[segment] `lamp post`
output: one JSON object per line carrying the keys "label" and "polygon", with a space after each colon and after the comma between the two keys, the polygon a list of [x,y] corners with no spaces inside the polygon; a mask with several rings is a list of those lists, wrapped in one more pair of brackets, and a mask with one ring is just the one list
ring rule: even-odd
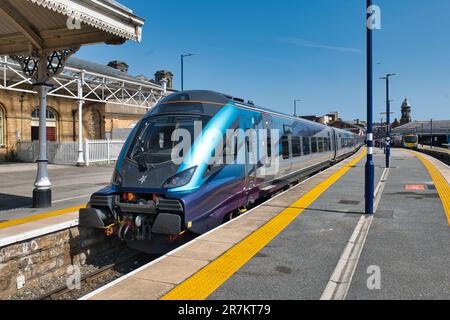
{"label": "lamp post", "polygon": [[301,102],[303,101],[299,99],[295,99],[294,102],[294,117],[297,117],[297,102]]}
{"label": "lamp post", "polygon": [[374,214],[374,172],[373,149],[373,57],[372,46],[373,38],[372,31],[373,27],[372,20],[372,0],[366,0],[366,35],[367,41],[366,45],[367,57],[366,65],[367,71],[367,145],[367,158],[365,166],[365,210],[366,214]]}
{"label": "lamp post", "polygon": [[430,122],[431,140],[430,146],[432,150],[433,147],[433,120],[431,118]]}
{"label": "lamp post", "polygon": [[181,91],[184,91],[184,58],[186,57],[190,57],[196,55],[191,53],[189,54],[182,54],[181,57]]}
{"label": "lamp post", "polygon": [[423,149],[424,145],[424,124],[423,121],[421,125],[422,127],[422,138],[421,136],[422,144],[421,142],[422,146]]}
{"label": "lamp post", "polygon": [[386,168],[390,168],[390,146],[391,142],[390,140],[391,136],[390,129],[391,125],[390,118],[391,111],[390,113],[390,107],[389,86],[389,78],[393,76],[395,76],[395,74],[388,74],[384,77],[379,78],[386,81],[386,112],[387,118],[386,123],[387,121],[386,128]]}

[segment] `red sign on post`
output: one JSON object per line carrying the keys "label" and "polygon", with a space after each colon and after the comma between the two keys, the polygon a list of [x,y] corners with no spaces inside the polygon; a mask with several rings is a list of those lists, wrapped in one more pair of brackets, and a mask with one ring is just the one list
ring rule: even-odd
{"label": "red sign on post", "polygon": [[406,191],[425,191],[425,185],[406,185],[405,188]]}

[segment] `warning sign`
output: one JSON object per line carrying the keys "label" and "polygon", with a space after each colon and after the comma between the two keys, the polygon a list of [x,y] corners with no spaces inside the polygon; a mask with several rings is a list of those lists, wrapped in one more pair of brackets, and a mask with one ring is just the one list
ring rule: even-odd
{"label": "warning sign", "polygon": [[425,191],[425,185],[406,185],[405,188],[406,191]]}

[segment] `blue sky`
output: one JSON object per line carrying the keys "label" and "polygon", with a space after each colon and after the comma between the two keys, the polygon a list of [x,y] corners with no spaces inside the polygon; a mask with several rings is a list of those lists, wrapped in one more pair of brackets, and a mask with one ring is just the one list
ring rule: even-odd
{"label": "blue sky", "polygon": [[[125,60],[130,66],[130,73],[134,75],[144,74],[152,78],[156,70],[169,69],[175,74],[175,87],[180,88],[180,54],[193,52],[197,55],[185,60],[185,89],[209,89],[228,93],[238,97],[254,100],[258,105],[289,113],[293,113],[293,100],[297,98],[305,101],[299,105],[299,114],[322,114],[338,110],[344,119],[366,119],[365,50],[365,0],[174,0],[118,0],[132,9],[136,14],[146,19],[141,44],[130,42],[122,46],[96,45],[82,48],[76,56],[104,64],[112,60]],[[400,117],[400,104],[407,95],[413,108],[413,120],[436,119],[450,119],[450,19],[450,0],[373,0],[382,9],[382,30],[375,31],[374,54],[376,78],[390,72],[399,74],[392,79],[391,94],[394,117]],[[384,111],[385,90],[383,81],[375,79],[375,120],[380,118],[379,113]]]}

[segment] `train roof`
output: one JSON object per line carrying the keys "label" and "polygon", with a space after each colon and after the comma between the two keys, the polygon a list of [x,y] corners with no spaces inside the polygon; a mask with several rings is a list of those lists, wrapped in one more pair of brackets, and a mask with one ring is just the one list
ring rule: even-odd
{"label": "train roof", "polygon": [[306,123],[317,126],[332,128],[339,132],[352,134],[357,135],[352,132],[332,127],[305,119],[299,117],[295,117],[291,115],[255,105],[251,102],[247,102],[243,99],[237,98],[230,95],[208,90],[191,90],[189,91],[177,92],[170,95],[163,99],[161,103],[173,101],[201,101],[226,104],[230,101],[233,101],[239,107],[263,112],[282,117]]}

